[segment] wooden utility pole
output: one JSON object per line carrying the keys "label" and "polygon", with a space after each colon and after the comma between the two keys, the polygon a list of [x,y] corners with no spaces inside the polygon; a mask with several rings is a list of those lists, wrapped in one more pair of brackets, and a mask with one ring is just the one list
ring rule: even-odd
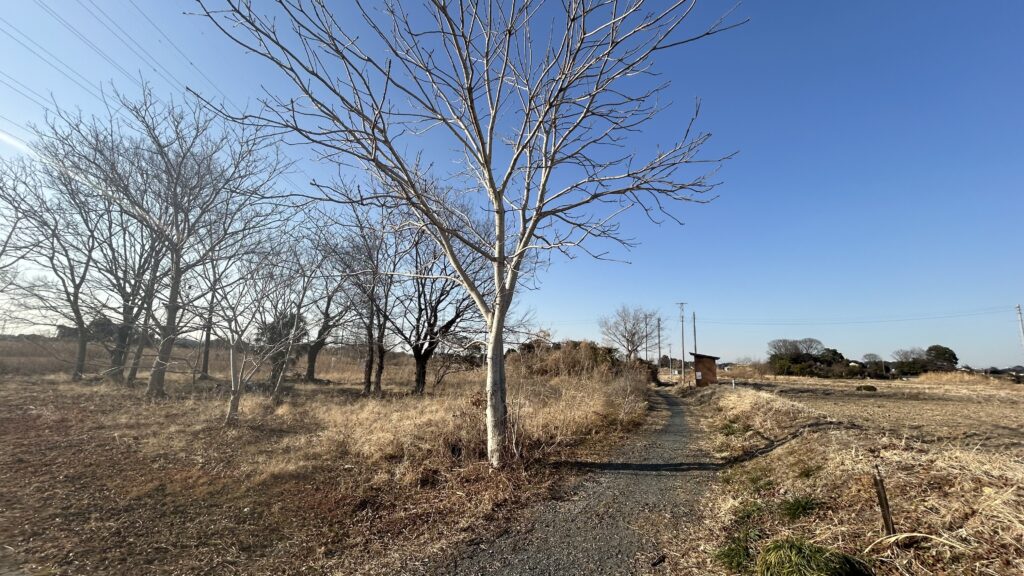
{"label": "wooden utility pole", "polygon": [[657,333],[658,339],[657,356],[656,363],[659,369],[661,368],[660,363],[660,359],[662,355],[662,345],[661,338],[662,334],[660,313],[657,319]]}
{"label": "wooden utility pole", "polygon": [[697,336],[696,319],[695,312],[693,312],[692,319],[693,329],[694,351],[695,356],[698,352],[697,341]]}
{"label": "wooden utility pole", "polygon": [[681,329],[681,376],[680,383],[685,383],[685,309],[686,302],[679,302]]}

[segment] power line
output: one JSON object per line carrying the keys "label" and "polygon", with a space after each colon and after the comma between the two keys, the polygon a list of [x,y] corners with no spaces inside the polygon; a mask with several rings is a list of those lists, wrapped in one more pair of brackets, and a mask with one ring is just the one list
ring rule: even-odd
{"label": "power line", "polygon": [[211,80],[185,53],[163,30],[160,26],[155,23],[138,5],[134,0],[127,0],[144,19],[161,35],[182,58],[211,86],[227,101],[233,105],[236,109],[241,109],[232,102],[230,98],[220,89],[218,85]]}
{"label": "power line", "polygon": [[129,80],[142,88],[142,83],[105,52],[89,39],[73,25],[48,6],[43,0],[34,0],[37,5],[67,29]]}
{"label": "power line", "polygon": [[9,81],[13,82],[39,99],[39,104],[45,108],[46,107],[42,102],[46,101],[47,97],[41,94],[30,87],[24,84],[13,77],[0,70],[0,76],[6,77]]}
{"label": "power line", "polygon": [[[190,67],[194,69],[223,99],[241,114],[242,108],[231,99],[209,76],[205,74],[179,46],[171,37],[167,35],[161,27],[149,17],[147,13],[137,4],[135,0],[127,0],[138,13],[156,30]],[[282,180],[296,189],[302,188],[290,178],[286,173],[281,176]],[[303,170],[300,167],[298,171],[310,181],[315,180]]]}
{"label": "power line", "polygon": [[[101,101],[104,101],[101,95],[97,92],[71,75],[71,72],[80,78],[86,83],[93,86],[97,90],[101,89],[79,73],[61,59],[23,33],[15,26],[1,16],[0,17],[0,22],[21,36],[39,50],[33,48],[4,28],[0,28],[0,32],[2,32],[31,53],[91,95]],[[54,64],[54,61],[59,62],[67,71]],[[45,53],[49,58],[42,55],[39,51]]]}
{"label": "power line", "polygon": [[[39,106],[45,110],[50,111],[46,104],[9,82],[3,78],[0,78],[0,83],[6,86],[23,97]],[[2,72],[0,74],[12,80],[19,85],[23,86],[21,83]],[[26,87],[29,91],[34,92],[34,91]]]}
{"label": "power line", "polygon": [[136,40],[92,0],[87,1],[115,27],[113,28],[102,18],[85,4],[84,0],[78,0],[79,5],[105,28],[127,48],[164,80],[173,86],[176,84],[182,87],[186,86],[160,63]]}
{"label": "power line", "polygon": [[[873,324],[938,320],[1002,314],[1013,310],[1014,306],[1006,305],[971,310],[940,313],[899,316],[859,318],[798,318],[784,319],[728,318],[702,317],[702,323],[708,324],[746,326],[803,325],[814,326],[818,325]],[[570,320],[545,322],[546,325],[561,326],[583,326],[596,324],[598,320],[568,319]]]}

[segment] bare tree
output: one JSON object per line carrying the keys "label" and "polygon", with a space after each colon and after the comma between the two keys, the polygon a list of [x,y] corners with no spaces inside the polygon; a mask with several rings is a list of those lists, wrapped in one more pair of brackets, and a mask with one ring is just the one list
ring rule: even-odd
{"label": "bare tree", "polygon": [[237,422],[241,397],[259,370],[290,345],[292,332],[288,330],[280,331],[266,329],[278,321],[277,312],[272,304],[288,291],[289,278],[285,269],[279,266],[285,255],[268,242],[252,242],[253,249],[243,251],[230,261],[212,295],[215,300],[213,330],[229,347],[230,394],[225,424],[230,425]]}
{"label": "bare tree", "polygon": [[[420,228],[405,233],[403,242],[409,246],[402,268],[402,277],[398,287],[395,313],[390,316],[391,329],[409,349],[415,361],[414,394],[424,394],[426,387],[428,365],[443,343],[457,340],[471,330],[477,317],[475,304],[469,294],[455,277],[454,271],[437,243]],[[482,260],[474,267],[478,278],[488,272]],[[437,373],[442,378],[447,371]]]}
{"label": "bare tree", "polygon": [[44,273],[20,279],[7,294],[17,299],[19,307],[34,316],[29,320],[35,323],[71,322],[78,344],[70,375],[73,381],[81,380],[85,371],[87,348],[90,337],[89,323],[97,313],[91,290],[88,286],[99,247],[108,241],[91,197],[92,191],[72,172],[63,167],[61,157],[45,156],[36,160],[18,160],[4,163],[0,168],[0,199],[18,218],[21,224],[7,244],[15,246]]}
{"label": "bare tree", "polygon": [[5,200],[5,196],[0,193],[0,294],[5,294],[11,286],[17,274],[17,265],[19,252],[16,248],[16,236],[22,221],[22,214]]}
{"label": "bare tree", "polygon": [[[501,466],[506,439],[506,396],[503,335],[506,320],[527,264],[541,252],[557,251],[570,255],[594,239],[630,246],[615,220],[628,209],[639,206],[650,218],[675,218],[672,211],[679,203],[697,201],[714,186],[705,168],[690,170],[709,135],[693,131],[693,119],[683,123],[679,139],[658,151],[627,141],[657,117],[663,83],[646,84],[636,79],[653,76],[656,54],[733,27],[719,19],[708,28],[684,36],[693,0],[675,0],[659,7],[646,0],[568,0],[555,6],[536,2],[477,2],[430,0],[412,13],[396,0],[385,0],[377,11],[356,0],[354,9],[368,30],[356,37],[323,1],[282,0],[269,15],[247,0],[198,1],[204,14],[232,40],[276,65],[293,84],[300,97],[267,95],[262,113],[235,118],[241,122],[287,130],[317,147],[329,161],[353,161],[372,170],[387,186],[352,197],[350,187],[321,186],[325,195],[334,201],[396,203],[411,208],[426,231],[439,243],[485,320],[488,332],[487,409],[488,457],[493,467]],[[486,295],[465,268],[460,256],[464,247],[489,260],[494,293]],[[461,155],[459,163],[425,164],[421,154],[427,146],[456,148]],[[473,200],[453,204],[430,183],[444,180]],[[465,224],[482,215],[490,222],[485,236]],[[431,143],[418,139],[428,132]]]}
{"label": "bare tree", "polygon": [[349,232],[345,241],[346,253],[346,263],[350,270],[349,283],[353,299],[358,303],[354,308],[356,317],[363,327],[366,352],[363,383],[365,394],[382,394],[382,380],[388,346],[387,338],[395,301],[394,293],[397,282],[397,273],[407,247],[400,246],[396,232],[396,224],[388,210],[380,208],[365,208],[350,203],[347,224]]}
{"label": "bare tree", "polygon": [[313,250],[321,255],[320,265],[315,268],[310,305],[311,315],[315,317],[316,332],[309,343],[306,353],[306,367],[304,379],[308,381],[316,381],[316,364],[320,353],[329,342],[333,333],[351,319],[353,311],[353,303],[348,293],[349,272],[345,265],[345,249],[338,243],[342,235],[333,236],[329,229],[320,226],[313,237]]}
{"label": "bare tree", "polygon": [[610,317],[603,317],[598,321],[603,337],[607,343],[622,350],[628,360],[636,360],[640,350],[650,342],[656,322],[651,322],[656,313],[637,307],[630,307],[622,304]]}
{"label": "bare tree", "polygon": [[[187,296],[201,298],[200,292],[189,292],[185,278],[197,273],[212,256],[254,232],[249,226],[259,219],[239,220],[245,206],[260,204],[272,195],[273,182],[285,167],[276,155],[274,144],[257,129],[228,125],[198,104],[187,100],[183,105],[159,103],[148,88],[138,100],[118,96],[118,105],[128,121],[121,121],[111,106],[106,121],[83,122],[72,115],[61,115],[62,127],[70,139],[122,141],[122,146],[108,147],[106,154],[79,155],[76,164],[83,176],[102,184],[118,207],[144,227],[154,237],[161,250],[165,287],[162,319],[153,314],[159,334],[159,348],[150,374],[147,395],[163,397],[165,376],[178,334],[182,331]],[[119,168],[126,165],[133,167],[130,171]]]}

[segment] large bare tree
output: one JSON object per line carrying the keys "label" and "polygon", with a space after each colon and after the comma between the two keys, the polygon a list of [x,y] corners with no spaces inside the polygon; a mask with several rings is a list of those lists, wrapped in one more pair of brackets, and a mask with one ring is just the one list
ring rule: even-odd
{"label": "large bare tree", "polygon": [[[350,187],[321,186],[326,196],[336,201],[398,203],[411,209],[424,229],[438,242],[485,320],[488,334],[487,405],[488,459],[497,468],[504,461],[507,416],[503,332],[525,266],[540,252],[560,251],[570,255],[594,239],[630,244],[617,224],[617,216],[636,206],[655,219],[662,215],[675,219],[673,209],[682,202],[701,201],[713,185],[698,154],[710,135],[693,130],[693,119],[682,122],[678,139],[661,148],[629,138],[642,132],[658,115],[665,82],[654,78],[657,54],[732,27],[721,20],[689,33],[693,0],[654,2],[645,0],[473,1],[428,0],[413,8],[394,0],[375,2],[376,9],[359,0],[341,17],[323,0],[281,0],[272,8],[242,0],[198,0],[202,12],[230,39],[275,64],[293,84],[297,94],[266,96],[263,111],[235,118],[244,123],[287,130],[315,146],[327,160],[358,165],[373,171],[386,185],[352,197]],[[484,294],[460,258],[463,247],[488,260],[494,293]],[[430,183],[443,180],[464,193],[468,201],[453,204]],[[423,152],[455,148],[458,162],[427,163]],[[465,224],[483,215],[490,224],[486,235]]]}

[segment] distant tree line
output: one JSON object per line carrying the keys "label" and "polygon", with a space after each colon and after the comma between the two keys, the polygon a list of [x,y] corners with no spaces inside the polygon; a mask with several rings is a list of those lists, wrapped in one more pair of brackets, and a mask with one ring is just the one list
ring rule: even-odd
{"label": "distant tree line", "polygon": [[893,353],[891,362],[885,361],[881,356],[871,353],[865,354],[860,361],[848,359],[836,349],[826,347],[820,340],[813,338],[796,339],[776,339],[768,343],[768,363],[771,373],[778,375],[811,376],[825,378],[882,378],[917,375],[927,372],[955,371],[959,362],[957,355],[951,348],[936,344],[924,349],[920,348],[900,349]]}

